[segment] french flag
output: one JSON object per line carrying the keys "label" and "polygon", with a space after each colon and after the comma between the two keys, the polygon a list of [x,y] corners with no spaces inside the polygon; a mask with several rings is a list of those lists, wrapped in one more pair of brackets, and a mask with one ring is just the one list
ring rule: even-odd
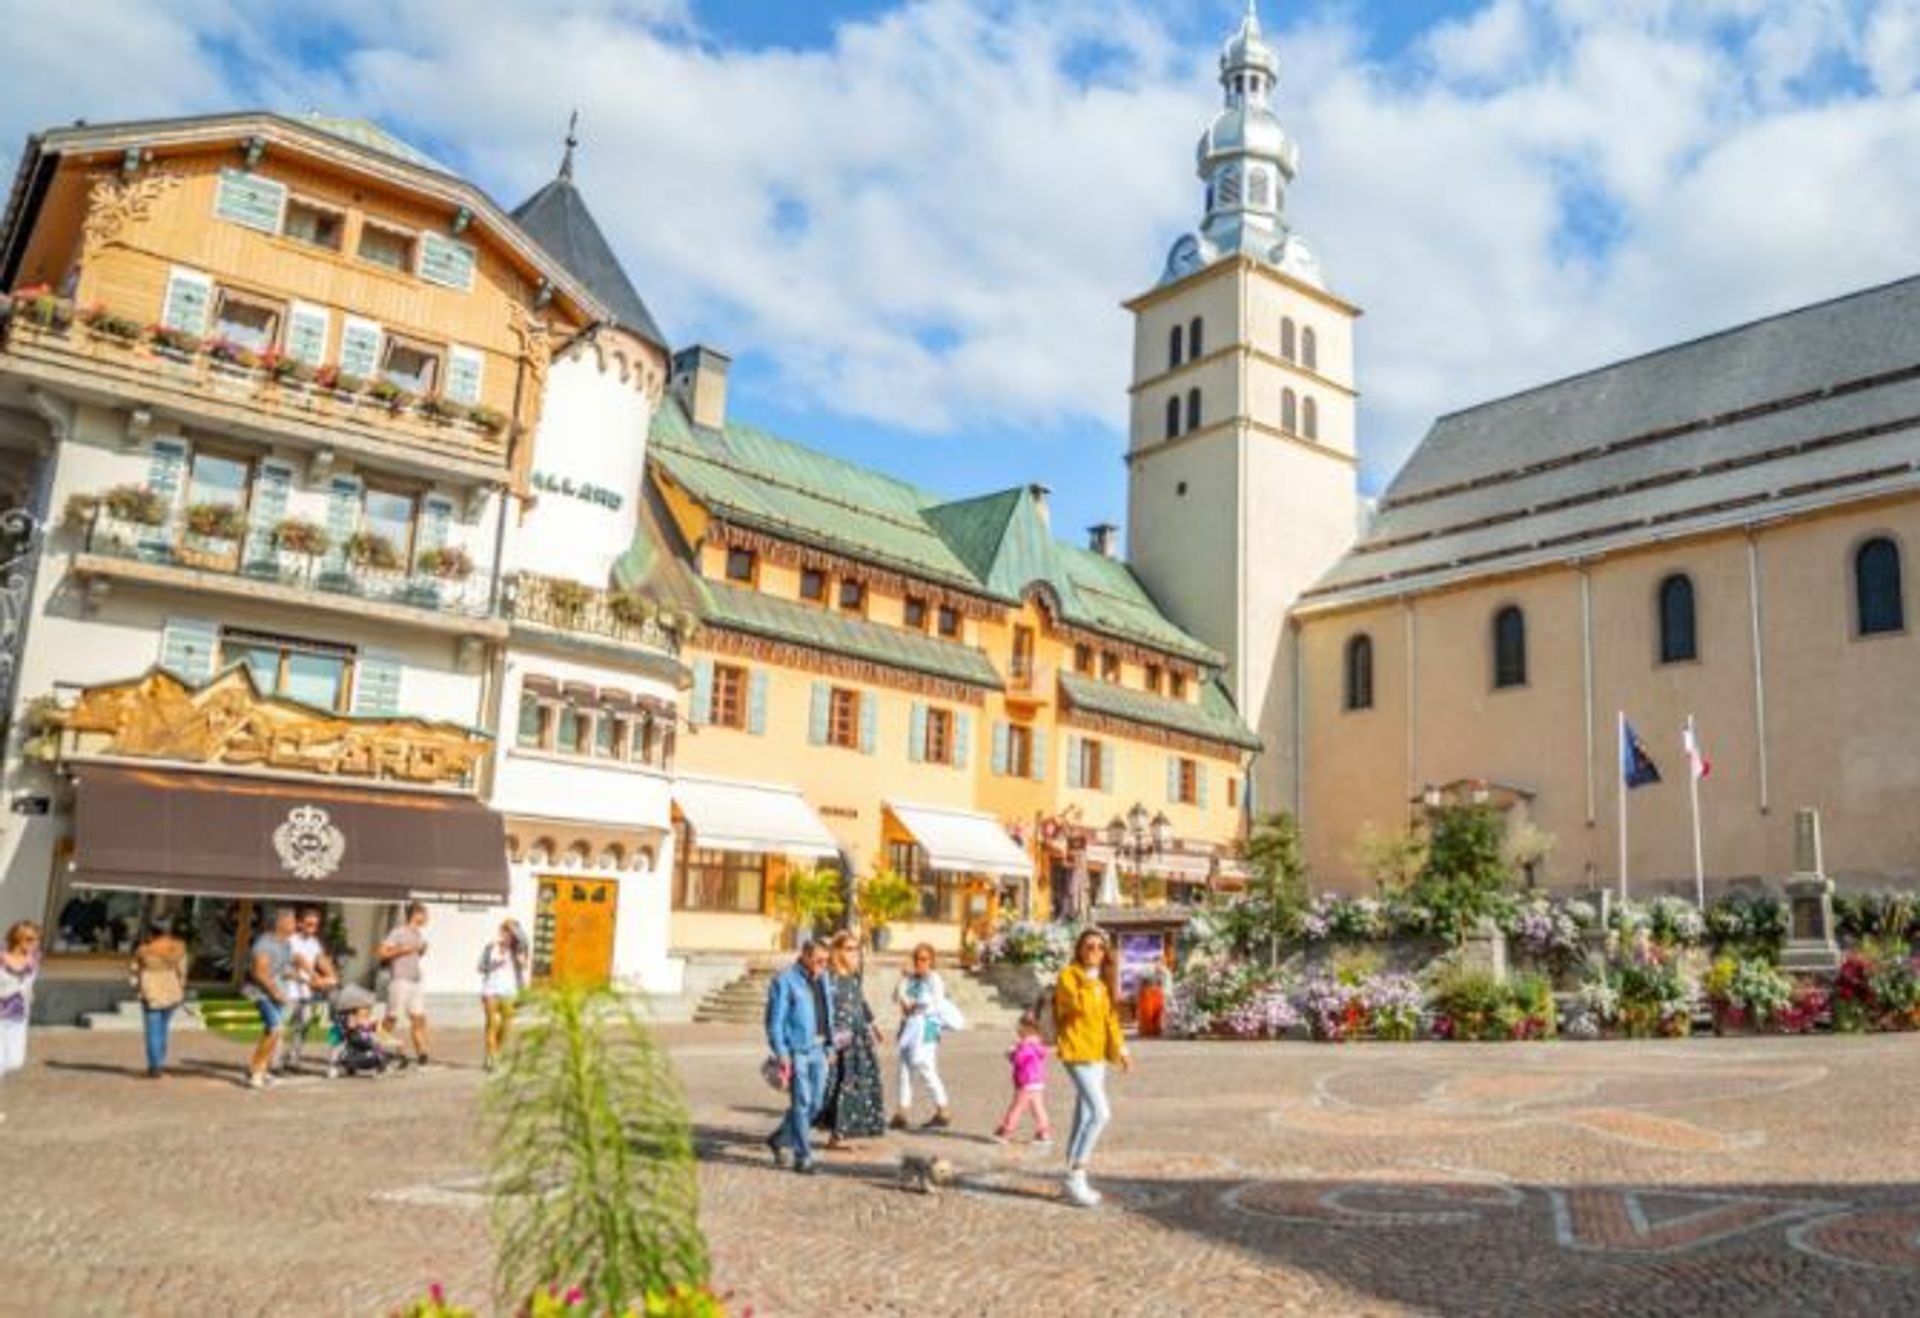
{"label": "french flag", "polygon": [[1690,715],[1683,732],[1683,744],[1693,778],[1699,780],[1707,778],[1712,773],[1712,764],[1700,742],[1693,718]]}

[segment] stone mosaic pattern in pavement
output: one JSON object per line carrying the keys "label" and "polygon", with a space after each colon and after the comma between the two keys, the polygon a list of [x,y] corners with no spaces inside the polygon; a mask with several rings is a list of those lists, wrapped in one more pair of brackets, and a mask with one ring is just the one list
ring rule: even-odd
{"label": "stone mosaic pattern in pavement", "polygon": [[[833,1158],[819,1179],[775,1172],[760,1141],[776,1119],[751,1032],[721,1027],[666,1030],[690,1092],[704,1157],[705,1218],[721,1280],[763,1315],[1570,1314],[1864,1314],[1920,1311],[1920,1151],[1911,1095],[1920,1090],[1920,1038],[1882,1037],[1496,1047],[1143,1044],[1137,1073],[1114,1081],[1117,1117],[1095,1178],[1109,1202],[1087,1213],[1059,1202],[1057,1157],[984,1139],[1007,1095],[1003,1039],[962,1035],[943,1046],[960,1129],[904,1143],[950,1157],[961,1184],[934,1198],[901,1191],[892,1180],[899,1142]],[[37,1031],[29,1070],[0,1086],[0,1237],[7,1254],[0,1315],[372,1315],[439,1279],[467,1297],[484,1296],[489,1248],[471,1116],[481,1078],[471,1036],[448,1035],[447,1061],[425,1074],[377,1081],[302,1080],[259,1095],[236,1088],[240,1048],[209,1036],[180,1039],[182,1074],[156,1085],[133,1077],[138,1037]],[[1049,1099],[1058,1125],[1068,1117],[1067,1085],[1057,1076]]]}

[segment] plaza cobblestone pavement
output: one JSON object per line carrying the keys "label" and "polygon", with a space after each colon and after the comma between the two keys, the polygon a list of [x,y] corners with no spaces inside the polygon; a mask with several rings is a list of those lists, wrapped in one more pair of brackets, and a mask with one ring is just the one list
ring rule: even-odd
{"label": "plaza cobblestone pavement", "polygon": [[[1134,1076],[1114,1078],[1116,1118],[1094,1179],[1109,1201],[1090,1213],[1058,1201],[1058,1157],[984,1139],[1007,1095],[1002,1039],[963,1035],[943,1046],[960,1128],[835,1156],[818,1179],[774,1171],[761,1141],[778,1116],[749,1030],[684,1027],[664,1031],[688,1086],[703,1154],[704,1217],[720,1279],[761,1315],[1557,1314],[1887,1314],[1920,1311],[1920,1154],[1912,1096],[1920,1090],[1920,1039],[1896,1036],[1533,1046],[1145,1044]],[[376,1315],[439,1279],[459,1297],[485,1295],[489,1250],[472,1116],[481,1078],[472,1034],[448,1034],[447,1061],[424,1074],[373,1081],[301,1080],[258,1095],[236,1087],[241,1048],[210,1036],[180,1038],[181,1075],[156,1084],[133,1077],[137,1036],[36,1031],[29,1070],[0,1087],[1,1314],[12,1315]],[[902,1145],[949,1156],[961,1185],[931,1198],[897,1189],[892,1171]],[[1057,1124],[1068,1118],[1068,1086],[1056,1075],[1049,1101]]]}

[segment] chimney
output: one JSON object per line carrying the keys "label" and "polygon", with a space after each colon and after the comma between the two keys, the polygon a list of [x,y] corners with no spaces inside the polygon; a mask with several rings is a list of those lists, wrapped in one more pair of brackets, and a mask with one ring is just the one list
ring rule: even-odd
{"label": "chimney", "polygon": [[731,359],[724,354],[703,345],[694,345],[674,355],[672,363],[672,390],[696,425],[704,428],[722,429],[726,420],[727,383]]}
{"label": "chimney", "polygon": [[1044,528],[1051,529],[1049,500],[1050,488],[1042,483],[1031,483],[1027,489]]}
{"label": "chimney", "polygon": [[1089,547],[1093,552],[1108,558],[1117,558],[1117,542],[1118,526],[1105,522],[1089,527]]}

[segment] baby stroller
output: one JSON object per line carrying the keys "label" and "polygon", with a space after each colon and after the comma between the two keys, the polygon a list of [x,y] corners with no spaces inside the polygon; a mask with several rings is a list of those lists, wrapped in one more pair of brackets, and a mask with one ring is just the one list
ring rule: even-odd
{"label": "baby stroller", "polygon": [[334,998],[330,1036],[331,1047],[327,1074],[329,1079],[359,1075],[379,1076],[405,1067],[405,1059],[384,1043],[373,1017],[375,996],[363,987],[349,986],[342,989]]}

